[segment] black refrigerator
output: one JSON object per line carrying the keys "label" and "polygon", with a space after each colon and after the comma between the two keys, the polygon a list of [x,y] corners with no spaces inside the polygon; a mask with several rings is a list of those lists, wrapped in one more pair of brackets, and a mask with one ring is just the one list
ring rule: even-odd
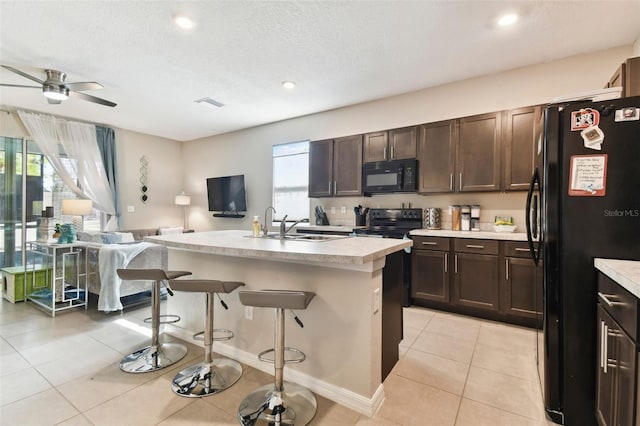
{"label": "black refrigerator", "polygon": [[530,185],[525,214],[530,248],[535,265],[542,263],[543,274],[536,289],[542,301],[542,328],[538,335],[538,368],[546,413],[553,421],[560,424],[586,426],[595,425],[597,319],[596,314],[597,290],[597,274],[593,266],[595,257],[640,260],[640,96],[599,102],[584,101],[549,105],[545,110],[537,146],[537,165]]}

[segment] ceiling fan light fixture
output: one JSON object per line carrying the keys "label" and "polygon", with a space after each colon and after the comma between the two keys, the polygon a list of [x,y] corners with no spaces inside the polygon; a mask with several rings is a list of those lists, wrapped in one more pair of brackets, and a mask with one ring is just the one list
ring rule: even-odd
{"label": "ceiling fan light fixture", "polygon": [[189,30],[194,28],[195,24],[195,22],[190,18],[184,15],[178,15],[174,17],[174,23],[179,27],[183,29]]}
{"label": "ceiling fan light fixture", "polygon": [[60,101],[67,100],[69,96],[69,89],[65,86],[57,86],[44,83],[43,88],[43,92],[44,96],[50,99],[56,100]]}
{"label": "ceiling fan light fixture", "polygon": [[287,80],[289,81],[284,81],[283,80],[282,85],[285,89],[292,90],[296,87],[296,83],[295,81]]}

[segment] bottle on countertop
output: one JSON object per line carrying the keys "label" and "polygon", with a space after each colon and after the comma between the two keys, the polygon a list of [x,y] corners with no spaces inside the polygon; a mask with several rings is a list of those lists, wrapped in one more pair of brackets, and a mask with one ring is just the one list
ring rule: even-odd
{"label": "bottle on countertop", "polygon": [[260,225],[259,216],[253,216],[252,225],[252,229],[253,237],[259,237],[260,235]]}
{"label": "bottle on countertop", "polygon": [[452,217],[452,230],[459,231],[461,226],[461,220],[460,213],[461,207],[458,205],[453,205],[452,207],[451,205]]}

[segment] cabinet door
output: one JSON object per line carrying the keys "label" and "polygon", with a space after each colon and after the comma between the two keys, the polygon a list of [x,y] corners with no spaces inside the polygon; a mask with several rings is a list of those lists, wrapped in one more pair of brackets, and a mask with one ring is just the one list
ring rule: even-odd
{"label": "cabinet door", "polygon": [[503,161],[504,167],[503,184],[502,186],[504,190],[527,190],[534,168],[535,161],[536,137],[536,133],[542,110],[540,106],[532,106],[513,110],[507,111],[506,118],[505,134],[503,139],[504,147],[504,156]]}
{"label": "cabinet door", "polygon": [[334,144],[333,172],[334,182],[334,195],[339,196],[357,196],[361,195],[362,159],[362,135],[356,135],[335,139]]}
{"label": "cabinet door", "polygon": [[309,197],[328,197],[332,195],[333,189],[333,170],[332,166],[333,162],[333,140],[323,140],[321,141],[311,141],[309,149]]}
{"label": "cabinet door", "polygon": [[[536,303],[535,281],[536,277],[536,269],[531,259],[521,258],[505,257],[504,260],[503,283],[504,283],[501,294],[501,311],[506,314],[522,317],[535,319],[540,312],[537,312],[537,307],[541,306],[540,302]],[[538,274],[542,275],[542,270],[538,269]]]}
{"label": "cabinet door", "polygon": [[390,159],[394,160],[399,159],[407,159],[416,158],[417,135],[418,127],[416,126],[390,130],[389,133],[389,139]]}
{"label": "cabinet door", "polygon": [[488,255],[481,255],[462,253],[454,253],[454,284],[452,298],[454,304],[494,311],[498,311],[499,305],[499,265],[498,256]]}
{"label": "cabinet door", "polygon": [[363,162],[368,162],[385,161],[389,159],[389,155],[387,151],[388,143],[388,135],[387,131],[369,133],[364,135],[364,151]]}
{"label": "cabinet door", "polygon": [[636,346],[626,333],[625,334],[619,327],[612,337],[617,341],[616,349],[616,353],[618,381],[617,386],[616,417],[615,424],[621,426],[633,426],[634,413],[636,398],[635,389],[635,385],[637,377],[636,362]]}
{"label": "cabinet door", "polygon": [[624,92],[621,97],[640,96],[640,57],[628,58],[625,65],[624,80]]}
{"label": "cabinet door", "polygon": [[622,63],[616,70],[609,80],[607,87],[622,87],[621,97],[626,97],[625,83],[626,71],[626,64]]}
{"label": "cabinet door", "polygon": [[459,131],[457,173],[458,185],[457,189],[464,192],[471,191],[500,191],[501,134],[502,112],[496,112],[481,115],[463,118],[459,120]]}
{"label": "cabinet door", "polygon": [[426,250],[412,250],[412,256],[411,295],[413,298],[446,302],[450,302],[449,269],[449,252]]}
{"label": "cabinet door", "polygon": [[598,331],[597,344],[598,352],[597,359],[598,363],[596,397],[596,417],[600,426],[614,425],[615,406],[616,394],[616,365],[608,363],[610,359],[615,359],[615,341],[611,336],[611,331],[617,329],[614,322],[601,306],[598,306]]}
{"label": "cabinet door", "polygon": [[457,138],[457,120],[449,120],[449,121],[427,124],[420,126],[418,149],[419,186],[418,191],[421,193],[429,193],[454,192],[454,179]]}

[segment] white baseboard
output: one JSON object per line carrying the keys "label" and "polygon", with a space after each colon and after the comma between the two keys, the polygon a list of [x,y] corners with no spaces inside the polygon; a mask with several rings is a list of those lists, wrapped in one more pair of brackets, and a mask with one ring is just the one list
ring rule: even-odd
{"label": "white baseboard", "polygon": [[[369,417],[373,416],[384,400],[384,386],[380,384],[373,396],[369,398],[298,371],[294,370],[287,370],[285,380],[293,382],[306,387],[315,393]],[[240,350],[223,342],[216,342],[214,348],[215,352],[269,374],[273,376],[273,368],[271,364],[259,361],[256,354]],[[166,324],[164,331],[183,340],[202,346],[204,342],[192,340],[193,332],[170,324]]]}

